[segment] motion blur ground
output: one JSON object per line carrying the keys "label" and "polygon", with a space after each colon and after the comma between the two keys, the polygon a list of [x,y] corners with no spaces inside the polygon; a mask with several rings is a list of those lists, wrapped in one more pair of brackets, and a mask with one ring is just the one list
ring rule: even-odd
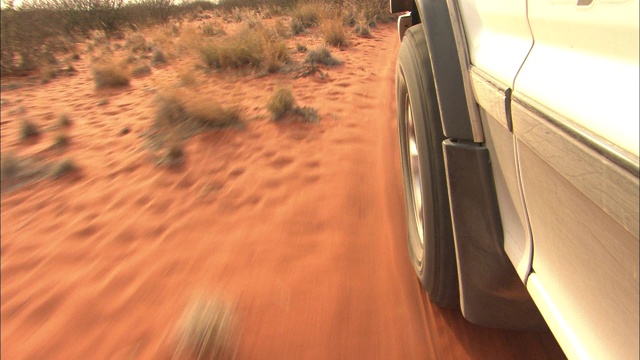
{"label": "motion blur ground", "polygon": [[[147,142],[147,132],[155,122],[157,91],[182,83],[198,55],[169,56],[167,65],[153,66],[150,75],[132,78],[128,87],[96,91],[90,69],[90,54],[73,64],[78,74],[59,77],[45,84],[3,77],[3,85],[21,83],[21,88],[2,92],[2,151],[49,161],[72,158],[79,171],[57,179],[47,178],[2,193],[1,234],[2,359],[67,359],[172,358],[178,346],[174,332],[194,294],[207,294],[233,303],[238,334],[236,359],[557,359],[563,356],[549,332],[515,332],[483,328],[467,323],[457,311],[436,308],[424,297],[408,259],[395,119],[395,58],[399,46],[395,24],[380,24],[368,39],[349,34],[350,47],[329,49],[344,64],[297,78],[285,72],[265,76],[233,71],[193,71],[194,88],[179,88],[210,96],[217,103],[241,108],[243,126],[208,131],[183,140],[183,164],[176,168],[158,167]],[[275,123],[266,105],[276,89],[289,86],[297,104],[318,109],[319,121],[312,124],[289,117]],[[296,51],[298,42],[312,49],[323,43],[319,27],[286,41],[294,60],[303,63],[306,53]],[[18,123],[24,115],[36,121],[44,132],[32,142],[20,142]],[[58,131],[68,135],[68,144],[61,153],[48,147]],[[66,113],[70,126],[57,127],[60,113]]]}

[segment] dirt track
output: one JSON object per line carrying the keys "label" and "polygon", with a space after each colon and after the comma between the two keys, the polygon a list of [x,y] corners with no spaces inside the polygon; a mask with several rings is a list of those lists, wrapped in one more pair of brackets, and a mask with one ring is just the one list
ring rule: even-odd
{"label": "dirt track", "polygon": [[[395,120],[394,76],[398,42],[393,24],[375,30],[373,39],[356,41],[350,49],[336,53],[346,64],[329,72],[329,79],[307,78],[293,81],[288,77],[246,80],[226,77],[205,83],[201,91],[211,91],[226,100],[263,105],[270,89],[282,82],[292,84],[298,102],[320,108],[321,124],[272,124],[257,107],[248,113],[255,118],[243,130],[225,130],[196,137],[187,144],[188,164],[183,172],[166,172],[148,163],[134,136],[106,138],[127,124],[135,134],[145,128],[131,121],[151,121],[152,96],[141,90],[155,80],[147,77],[124,92],[95,95],[87,75],[62,80],[31,91],[3,94],[3,98],[23,97],[34,104],[30,114],[50,119],[51,107],[71,108],[77,135],[70,150],[83,169],[81,178],[42,182],[2,196],[2,359],[79,359],[170,358],[175,346],[169,334],[192,293],[203,291],[237,301],[241,333],[237,359],[562,359],[562,353],[549,333],[501,331],[467,324],[458,311],[437,309],[424,296],[407,259],[403,200]],[[30,151],[21,145],[15,145],[10,112],[16,105],[3,105],[3,150]],[[95,111],[95,103],[105,96],[112,97],[107,109]]]}

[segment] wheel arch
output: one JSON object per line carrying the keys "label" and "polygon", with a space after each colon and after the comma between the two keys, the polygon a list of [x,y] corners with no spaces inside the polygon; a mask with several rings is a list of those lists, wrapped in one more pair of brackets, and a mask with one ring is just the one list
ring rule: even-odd
{"label": "wheel arch", "polygon": [[419,16],[413,16],[413,24],[421,24],[426,37],[436,88],[441,117],[443,131],[446,137],[457,140],[480,143],[484,141],[482,127],[477,105],[473,96],[469,72],[469,60],[466,42],[461,20],[456,3],[452,0],[443,1],[431,0],[390,0],[390,7],[392,12],[417,11]]}

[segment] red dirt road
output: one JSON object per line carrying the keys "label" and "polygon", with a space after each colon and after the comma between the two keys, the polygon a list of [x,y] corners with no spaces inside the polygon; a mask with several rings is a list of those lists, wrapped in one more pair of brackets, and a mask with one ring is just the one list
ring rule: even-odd
{"label": "red dirt road", "polygon": [[[187,164],[182,171],[169,171],[155,167],[141,148],[140,134],[152,120],[152,89],[173,78],[168,67],[155,70],[153,76],[132,81],[131,89],[95,94],[85,64],[78,65],[80,75],[35,88],[4,94],[2,149],[28,153],[31,147],[16,144],[14,108],[18,97],[24,97],[28,114],[53,123],[52,108],[70,109],[74,122],[69,153],[82,169],[81,177],[42,182],[2,195],[2,359],[170,359],[176,346],[170,334],[193,293],[217,294],[237,303],[237,316],[240,332],[236,359],[558,359],[564,356],[549,332],[521,332],[487,329],[467,323],[458,311],[440,309],[431,305],[419,286],[408,260],[395,111],[395,59],[399,44],[393,24],[375,30],[373,39],[355,39],[350,49],[335,52],[346,64],[329,71],[329,79],[312,77],[293,80],[289,75],[248,79],[218,74],[202,77],[199,92],[215,94],[218,99],[243,104],[250,119],[246,127],[200,135],[186,144]],[[275,85],[290,84],[299,103],[320,109],[320,124],[272,123],[263,108]],[[107,96],[111,101],[102,109],[94,105]],[[125,126],[132,128],[129,136],[118,133]]]}

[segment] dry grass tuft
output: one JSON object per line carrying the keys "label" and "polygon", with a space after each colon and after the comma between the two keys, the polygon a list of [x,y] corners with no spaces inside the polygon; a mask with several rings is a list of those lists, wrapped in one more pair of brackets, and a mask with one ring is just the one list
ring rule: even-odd
{"label": "dry grass tuft", "polygon": [[330,50],[323,46],[319,47],[321,48],[314,49],[308,52],[305,61],[312,65],[319,64],[323,64],[329,66],[333,66],[342,64],[342,61],[337,59],[331,54]]}
{"label": "dry grass tuft", "polygon": [[141,64],[137,66],[132,70],[132,76],[135,77],[142,77],[150,74],[151,72],[151,68],[146,64]]}
{"label": "dry grass tuft", "polygon": [[93,71],[94,81],[97,89],[129,86],[131,75],[125,66],[126,62],[117,63],[112,61],[106,61],[94,64]]}
{"label": "dry grass tuft", "polygon": [[25,119],[21,121],[20,126],[20,139],[23,141],[37,136],[41,133],[37,125],[31,121],[26,119]]}
{"label": "dry grass tuft", "polygon": [[235,311],[233,307],[218,298],[208,299],[199,296],[189,304],[180,321],[177,328],[177,347],[173,359],[216,359],[233,358],[235,354]]}
{"label": "dry grass tuft", "polygon": [[127,38],[125,45],[128,48],[133,52],[147,52],[150,50],[149,45],[148,47],[145,37],[140,34],[136,33]]}
{"label": "dry grass tuft", "polygon": [[226,34],[226,32],[222,26],[216,22],[213,22],[203,25],[202,30],[203,35],[210,37],[227,35]]}
{"label": "dry grass tuft", "polygon": [[1,155],[0,168],[0,181],[4,181],[13,179],[17,177],[20,171],[21,165],[20,160],[15,154],[11,153],[4,153]]}
{"label": "dry grass tuft", "polygon": [[178,142],[173,142],[165,151],[162,157],[159,161],[159,165],[170,167],[178,167],[184,164],[185,157],[185,153],[184,148],[182,144]]}
{"label": "dry grass tuft", "polygon": [[71,125],[71,121],[68,115],[69,114],[63,113],[59,115],[57,125],[60,127],[68,127]]}
{"label": "dry grass tuft", "polygon": [[69,137],[65,134],[61,133],[55,136],[54,142],[52,145],[53,148],[64,148],[68,146],[70,142],[70,141]]}
{"label": "dry grass tuft", "polygon": [[355,25],[354,29],[354,33],[359,36],[364,38],[368,38],[371,37],[371,30],[369,26],[366,22],[367,21],[360,21]]}
{"label": "dry grass tuft", "polygon": [[163,51],[159,50],[161,49],[158,49],[154,50],[151,60],[153,64],[166,64],[167,62],[167,58]]}
{"label": "dry grass tuft", "polygon": [[293,110],[296,105],[296,103],[292,93],[291,88],[287,87],[282,87],[277,89],[272,96],[267,104],[268,110],[272,113],[274,120],[279,120],[285,115]]}
{"label": "dry grass tuft", "polygon": [[63,176],[68,173],[77,171],[78,169],[77,165],[70,159],[68,158],[61,161],[54,166],[52,171],[52,175],[54,178],[58,178]]}
{"label": "dry grass tuft", "polygon": [[157,105],[156,123],[161,127],[187,126],[192,130],[216,128],[224,127],[239,124],[241,117],[239,109],[235,108],[226,108],[214,101],[208,96],[189,91],[169,90],[159,94],[157,101]]}
{"label": "dry grass tuft", "polygon": [[347,38],[347,34],[344,29],[341,20],[337,19],[330,19],[324,21],[322,27],[322,32],[326,42],[333,46],[347,46],[349,43]]}
{"label": "dry grass tuft", "polygon": [[300,2],[293,11],[292,14],[290,26],[292,32],[296,35],[302,33],[308,28],[313,27],[319,24],[321,20],[327,16],[327,9],[323,2],[317,1],[310,2]]}
{"label": "dry grass tuft", "polygon": [[279,87],[274,93],[267,104],[267,108],[272,114],[274,121],[280,121],[287,115],[293,115],[308,122],[317,122],[319,119],[318,113],[316,109],[309,107],[301,107],[297,105],[290,87]]}
{"label": "dry grass tuft", "polygon": [[208,42],[199,45],[200,54],[205,63],[208,67],[217,69],[224,68],[236,68],[245,66],[249,66],[258,68],[263,67],[270,72],[279,69],[289,58],[289,51],[285,41],[279,37],[275,30],[268,28],[251,28],[247,26],[241,28],[235,33],[213,42]]}

